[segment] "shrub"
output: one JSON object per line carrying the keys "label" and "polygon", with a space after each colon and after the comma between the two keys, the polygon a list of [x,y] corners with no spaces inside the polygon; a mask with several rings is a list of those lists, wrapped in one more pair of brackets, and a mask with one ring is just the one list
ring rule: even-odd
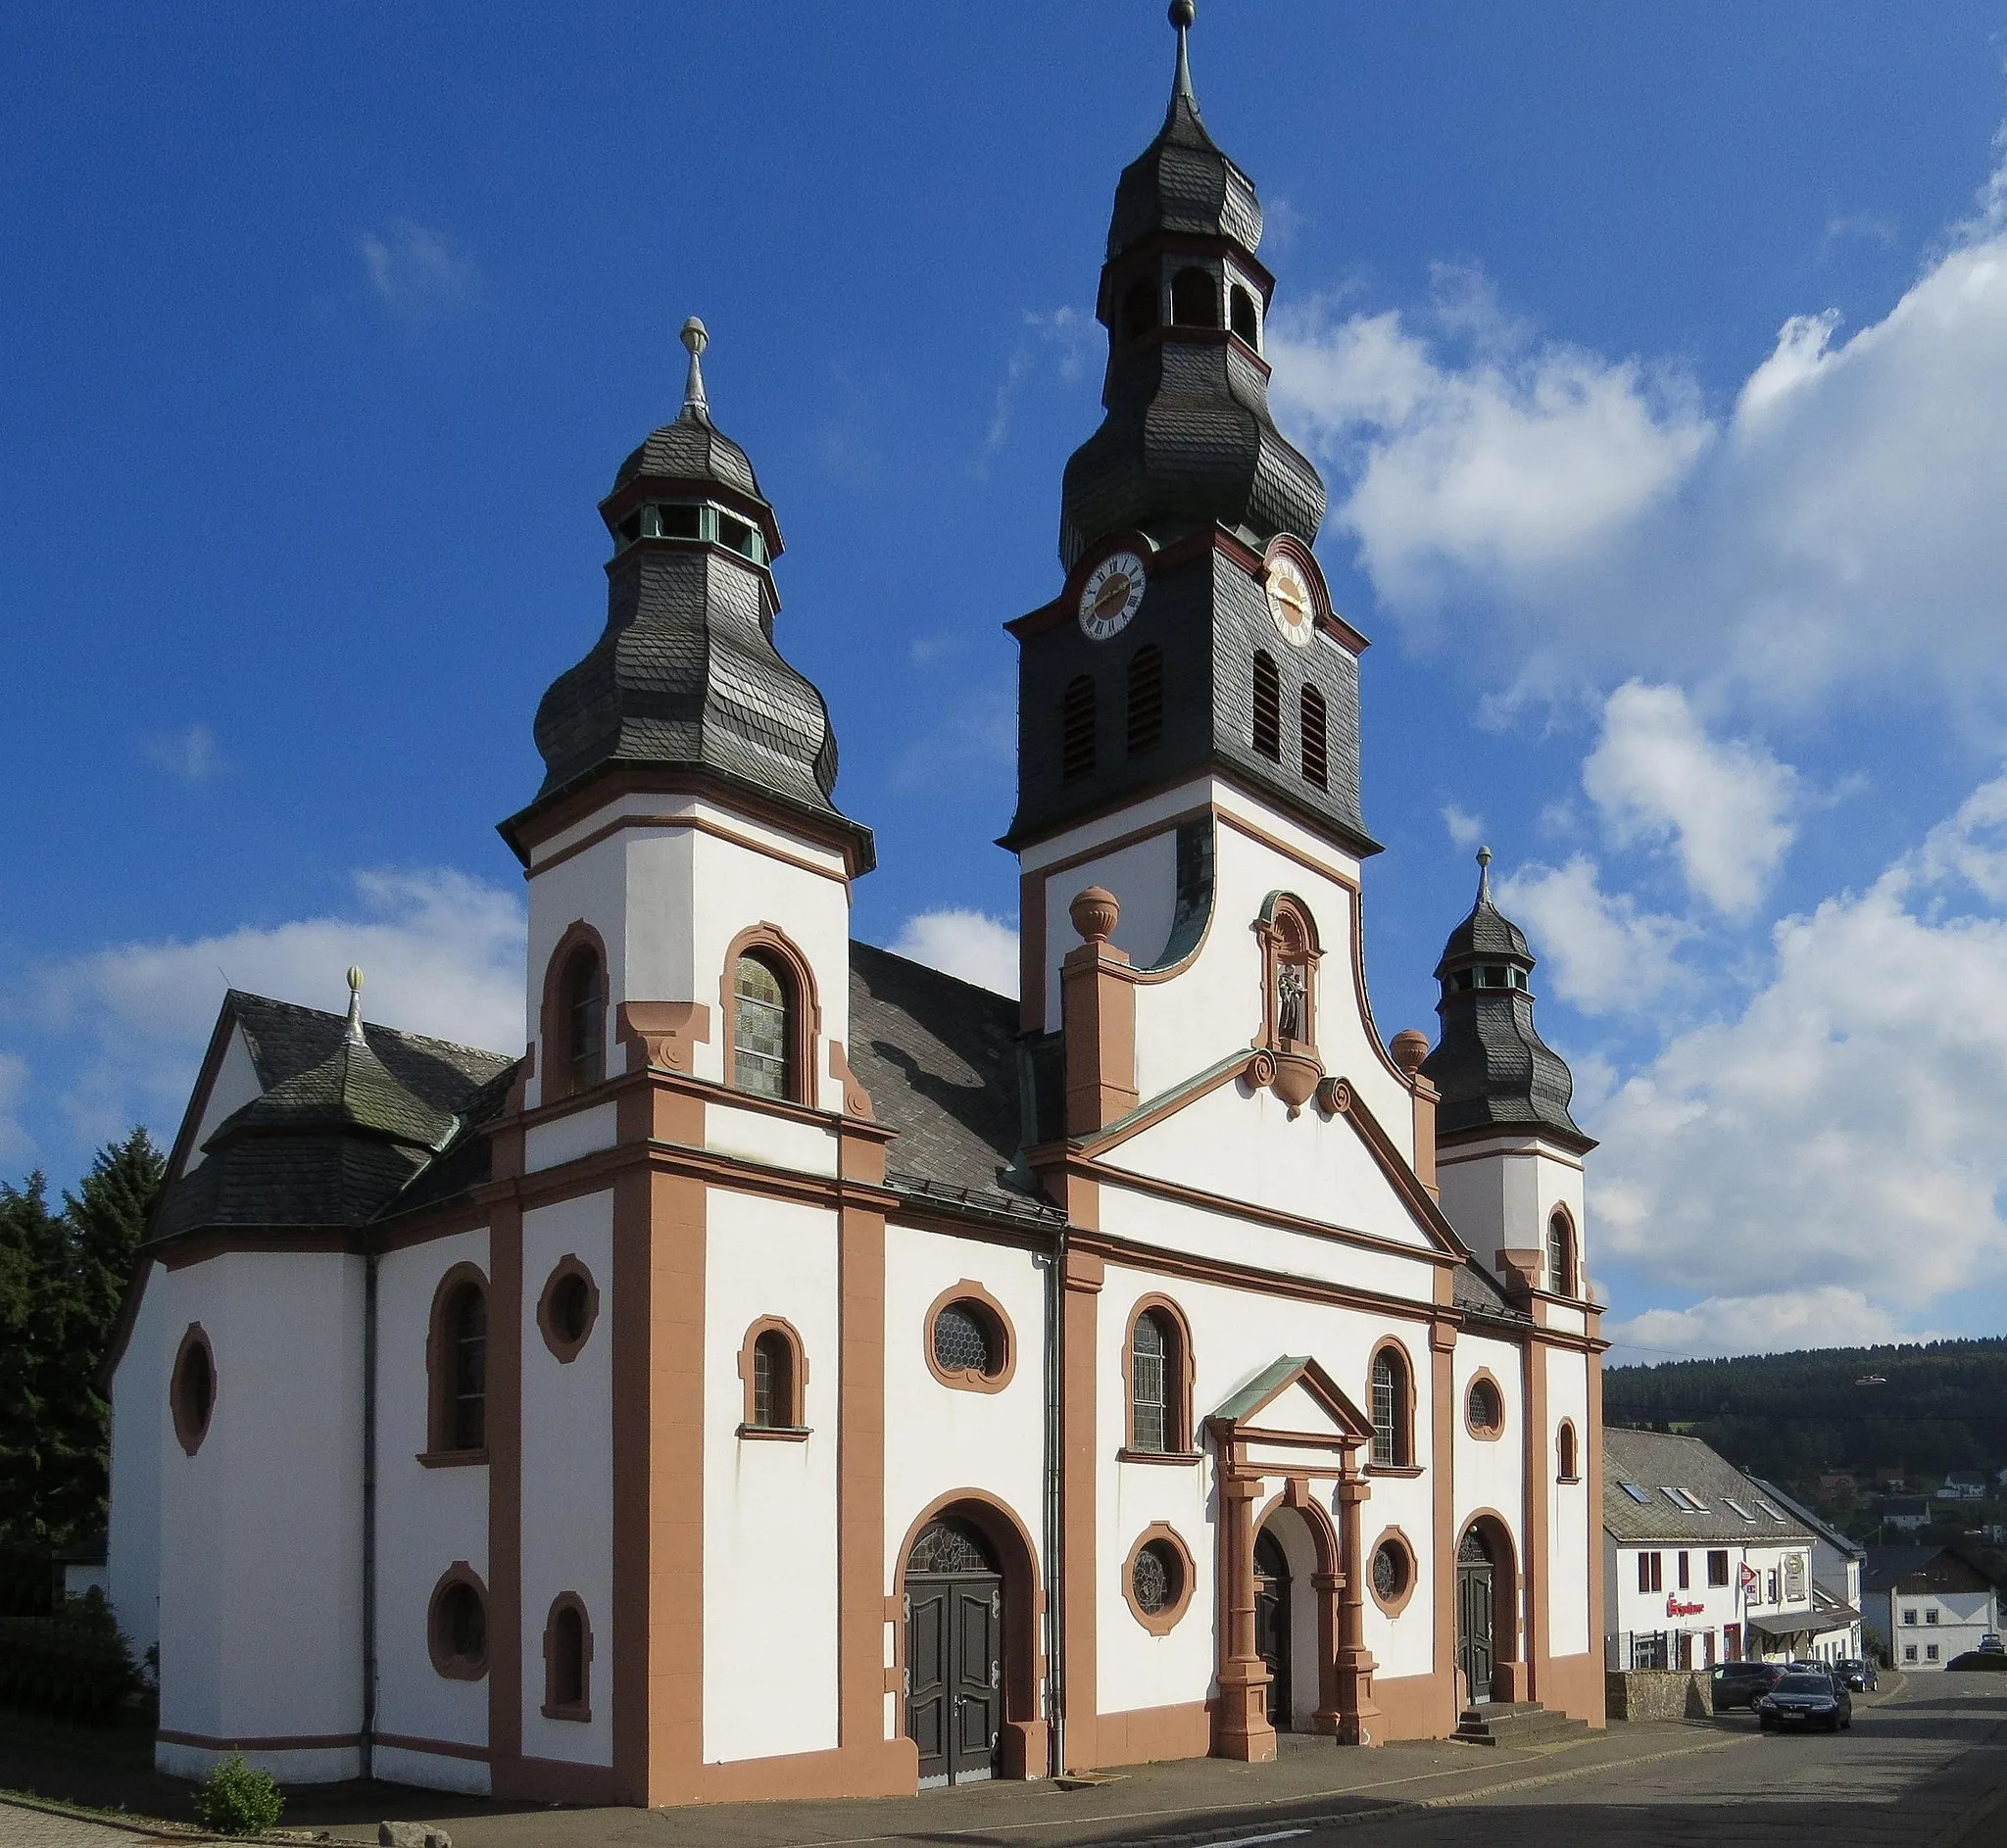
{"label": "shrub", "polygon": [[124,1641],[103,1597],[94,1591],[48,1616],[0,1616],[0,1703],[74,1720],[107,1720],[143,1685]]}
{"label": "shrub", "polygon": [[215,1768],[196,1789],[193,1801],[197,1816],[207,1827],[224,1835],[260,1834],[275,1825],[284,1811],[284,1799],[269,1774],[248,1767],[241,1757],[234,1757]]}
{"label": "shrub", "polygon": [[1946,1672],[1975,1672],[2007,1673],[2007,1654],[1974,1652],[1959,1655],[1946,1664]]}

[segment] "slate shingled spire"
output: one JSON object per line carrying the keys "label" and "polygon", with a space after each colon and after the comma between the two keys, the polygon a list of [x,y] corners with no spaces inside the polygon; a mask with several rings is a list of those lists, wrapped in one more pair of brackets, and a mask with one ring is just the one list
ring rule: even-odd
{"label": "slate shingled spire", "polygon": [[818,688],[782,659],[773,643],[773,622],[779,607],[769,564],[783,550],[779,524],[744,450],[713,424],[699,362],[709,334],[694,316],[680,332],[691,359],[679,416],[652,433],[623,462],[600,511],[616,547],[609,571],[607,627],[591,652],[551,686],[538,708],[534,736],[548,770],[535,802],[502,827],[519,853],[518,825],[609,772],[671,772],[748,795],[841,842],[857,873],[875,863],[870,833],[834,807],[838,745]]}
{"label": "slate shingled spire", "polygon": [[1267,369],[1256,349],[1273,280],[1254,258],[1263,219],[1251,180],[1210,138],[1193,90],[1185,42],[1193,8],[1184,3],[1171,9],[1180,48],[1172,92],[1158,136],[1122,173],[1116,191],[1097,312],[1110,337],[1103,424],[1068,461],[1062,496],[1060,558],[1068,567],[1097,538],[1115,529],[1136,528],[1161,544],[1214,520],[1259,546],[1281,531],[1312,543],[1326,510],[1325,488],[1314,467],[1274,427],[1267,400]]}
{"label": "slate shingled spire", "polygon": [[1420,1069],[1439,1088],[1438,1136],[1516,1129],[1539,1134],[1580,1152],[1595,1146],[1571,1117],[1572,1077],[1564,1061],[1541,1041],[1534,1025],[1530,975],[1536,964],[1523,932],[1496,908],[1490,886],[1491,850],[1479,849],[1480,886],[1471,913],[1451,932],[1434,975],[1442,986],[1437,1010],[1442,1023],[1441,1039]]}

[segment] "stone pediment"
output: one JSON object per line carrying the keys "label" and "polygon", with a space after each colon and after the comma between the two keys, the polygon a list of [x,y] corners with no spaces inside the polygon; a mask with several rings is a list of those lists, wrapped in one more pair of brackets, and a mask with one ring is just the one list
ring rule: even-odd
{"label": "stone pediment", "polygon": [[1279,1356],[1220,1404],[1206,1421],[1223,1456],[1239,1467],[1254,1467],[1266,1473],[1293,1473],[1308,1468],[1330,1469],[1333,1457],[1371,1441],[1371,1424],[1313,1356]]}

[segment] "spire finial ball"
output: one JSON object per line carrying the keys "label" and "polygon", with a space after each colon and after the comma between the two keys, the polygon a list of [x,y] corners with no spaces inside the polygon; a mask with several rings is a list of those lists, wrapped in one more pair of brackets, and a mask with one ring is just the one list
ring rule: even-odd
{"label": "spire finial ball", "polygon": [[1183,30],[1192,26],[1196,17],[1196,7],[1193,0],[1171,0],[1168,12],[1169,23],[1177,29]]}
{"label": "spire finial ball", "polygon": [[352,966],[347,970],[346,981],[352,994],[359,994],[364,986],[365,979],[363,970],[358,966]]}
{"label": "spire finial ball", "polygon": [[1493,857],[1489,846],[1481,846],[1476,855],[1477,862],[1483,867],[1489,867]]}
{"label": "spire finial ball", "polygon": [[693,315],[686,319],[680,331],[680,341],[694,357],[700,355],[708,345],[708,332],[701,318]]}

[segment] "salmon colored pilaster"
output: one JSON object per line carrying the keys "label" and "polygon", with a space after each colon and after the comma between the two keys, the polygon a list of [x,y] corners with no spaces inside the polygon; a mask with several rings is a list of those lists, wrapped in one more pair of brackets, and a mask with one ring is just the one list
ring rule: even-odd
{"label": "salmon colored pilaster", "polygon": [[522,1211],[518,1200],[497,1201],[490,1223],[488,1329],[485,1418],[488,1452],[488,1739],[493,1786],[500,1793],[519,1783],[524,1663],[520,1546],[521,1525],[521,1431]]}
{"label": "salmon colored pilaster", "polygon": [[1372,1676],[1378,1665],[1364,1642],[1363,1606],[1364,1597],[1363,1520],[1369,1486],[1360,1474],[1357,1446],[1347,1445],[1344,1452],[1343,1473],[1336,1491],[1339,1516],[1341,1570],[1343,1580],[1337,1658],[1341,1743],[1372,1745],[1379,1709],[1372,1697]]}
{"label": "salmon colored pilaster", "polygon": [[1269,1673],[1255,1646],[1254,1502],[1260,1483],[1222,1472],[1219,1491],[1223,1651],[1218,1670],[1219,1694],[1215,1714],[1213,1751],[1216,1756],[1249,1762],[1271,1762],[1276,1756],[1276,1736],[1266,1715]]}
{"label": "salmon colored pilaster", "polygon": [[1062,1322],[1063,1362],[1061,1396],[1061,1560],[1065,1770],[1092,1769],[1098,1762],[1098,1592],[1096,1547],[1098,1298],[1104,1279],[1104,1261],[1093,1254],[1069,1249],[1064,1261]]}

